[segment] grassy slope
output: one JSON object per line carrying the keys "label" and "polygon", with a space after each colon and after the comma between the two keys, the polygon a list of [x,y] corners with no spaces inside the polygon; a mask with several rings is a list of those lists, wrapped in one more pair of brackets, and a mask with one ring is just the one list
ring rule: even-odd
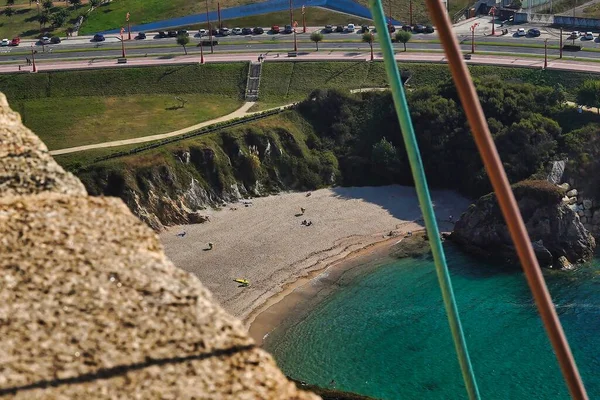
{"label": "grassy slope", "polygon": [[[36,37],[41,33],[39,23],[37,19],[38,17],[37,7],[35,1],[30,8],[28,0],[23,2],[17,2],[17,4],[22,3],[26,6],[13,7],[17,13],[9,18],[4,13],[0,13],[0,38],[11,38],[17,36],[24,38],[31,37]],[[82,6],[76,9],[69,7],[70,15],[67,19],[67,21],[62,27],[54,29],[48,24],[45,30],[49,36],[56,35],[65,36],[66,29],[74,23],[79,16],[85,13],[87,6]],[[50,10],[51,13],[59,9],[57,6]],[[1,5],[5,5],[4,0]]]}
{"label": "grassy slope", "polygon": [[[0,87],[7,96],[12,107],[22,113],[25,124],[34,130],[51,149],[162,133],[188,126],[228,113],[239,107],[245,88],[248,64],[242,63],[166,67],[43,73],[33,75],[0,75]],[[168,109],[177,106],[176,95],[188,101],[184,109]]]}

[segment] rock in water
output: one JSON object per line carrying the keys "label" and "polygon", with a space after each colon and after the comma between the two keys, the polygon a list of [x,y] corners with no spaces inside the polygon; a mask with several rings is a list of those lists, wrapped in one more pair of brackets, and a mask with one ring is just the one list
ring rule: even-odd
{"label": "rock in water", "polygon": [[[558,259],[565,256],[567,262],[579,263],[590,259],[593,255],[595,240],[583,225],[575,211],[561,201],[565,191],[546,181],[523,181],[513,186],[513,190],[540,264],[546,266],[562,267]],[[516,262],[517,256],[504,220],[494,194],[490,194],[482,197],[464,213],[456,224],[451,239],[463,246],[466,250],[483,256],[496,258],[500,261],[509,260]]]}

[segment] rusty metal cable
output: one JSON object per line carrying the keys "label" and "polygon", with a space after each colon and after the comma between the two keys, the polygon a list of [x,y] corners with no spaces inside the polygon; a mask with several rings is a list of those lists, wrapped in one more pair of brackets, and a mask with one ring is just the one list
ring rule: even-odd
{"label": "rusty metal cable", "polygon": [[554,350],[567,385],[572,398],[579,400],[589,399],[567,340],[552,301],[517,204],[490,132],[473,83],[445,8],[440,0],[426,0],[427,6],[442,43],[459,96],[469,122],[476,143],[508,227],[511,236],[544,325]]}

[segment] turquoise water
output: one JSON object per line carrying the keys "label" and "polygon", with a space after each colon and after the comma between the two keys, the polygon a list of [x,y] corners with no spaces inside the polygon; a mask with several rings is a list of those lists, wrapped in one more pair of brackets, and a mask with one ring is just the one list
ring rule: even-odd
{"label": "turquoise water", "polygon": [[[339,280],[339,289],[314,306],[308,315],[290,317],[265,340],[265,348],[273,354],[284,372],[294,378],[325,387],[334,379],[336,388],[384,399],[465,399],[466,395],[450,334],[432,261],[428,259],[376,260],[380,266],[367,274],[348,273]],[[446,249],[459,309],[481,394],[483,399],[565,399],[569,398],[553,353],[523,276],[518,270],[486,264],[468,257],[448,244]],[[546,279],[591,399],[600,398],[600,260],[573,272],[545,271]]]}

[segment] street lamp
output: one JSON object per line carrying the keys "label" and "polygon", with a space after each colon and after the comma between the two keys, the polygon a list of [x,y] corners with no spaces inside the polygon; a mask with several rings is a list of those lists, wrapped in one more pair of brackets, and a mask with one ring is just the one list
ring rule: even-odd
{"label": "street lamp", "polygon": [[296,25],[298,25],[294,23],[293,14],[293,0],[289,0],[290,16],[290,27],[291,25],[293,29],[294,41],[294,52],[297,52],[297,44],[296,29]]}
{"label": "street lamp", "polygon": [[130,14],[128,11],[126,15],[126,20],[128,27],[128,40],[131,40],[131,36],[130,19]]}
{"label": "street lamp", "polygon": [[201,64],[204,64],[204,59],[203,46],[203,42],[201,38],[200,42],[201,54]]}
{"label": "street lamp", "polygon": [[37,72],[37,70],[35,62],[35,58],[34,54],[35,54],[34,48],[32,43],[31,47],[32,61],[32,71],[33,73]]}
{"label": "street lamp", "polygon": [[495,7],[493,7],[491,8],[492,20],[492,36],[495,36],[495,11],[496,11]]}
{"label": "street lamp", "polygon": [[209,13],[208,0],[206,0],[206,14],[208,26],[210,43],[211,47],[211,54],[215,53],[214,52],[214,49],[212,31],[209,17]]}
{"label": "street lamp", "polygon": [[547,69],[547,45],[548,41],[547,37],[544,41],[544,70]]}
{"label": "street lamp", "polygon": [[120,33],[120,38],[122,46],[122,58],[125,58],[126,56],[124,44],[124,39],[123,35],[124,33],[124,29],[122,26]]}
{"label": "street lamp", "polygon": [[480,24],[479,23],[475,23],[470,27],[472,39],[472,47],[471,52],[473,55],[475,51],[474,38],[475,35],[474,35],[476,27]]}
{"label": "street lamp", "polygon": [[374,38],[372,30],[370,33],[370,41],[371,57],[371,61],[375,60],[374,59],[374,53],[373,46]]}

